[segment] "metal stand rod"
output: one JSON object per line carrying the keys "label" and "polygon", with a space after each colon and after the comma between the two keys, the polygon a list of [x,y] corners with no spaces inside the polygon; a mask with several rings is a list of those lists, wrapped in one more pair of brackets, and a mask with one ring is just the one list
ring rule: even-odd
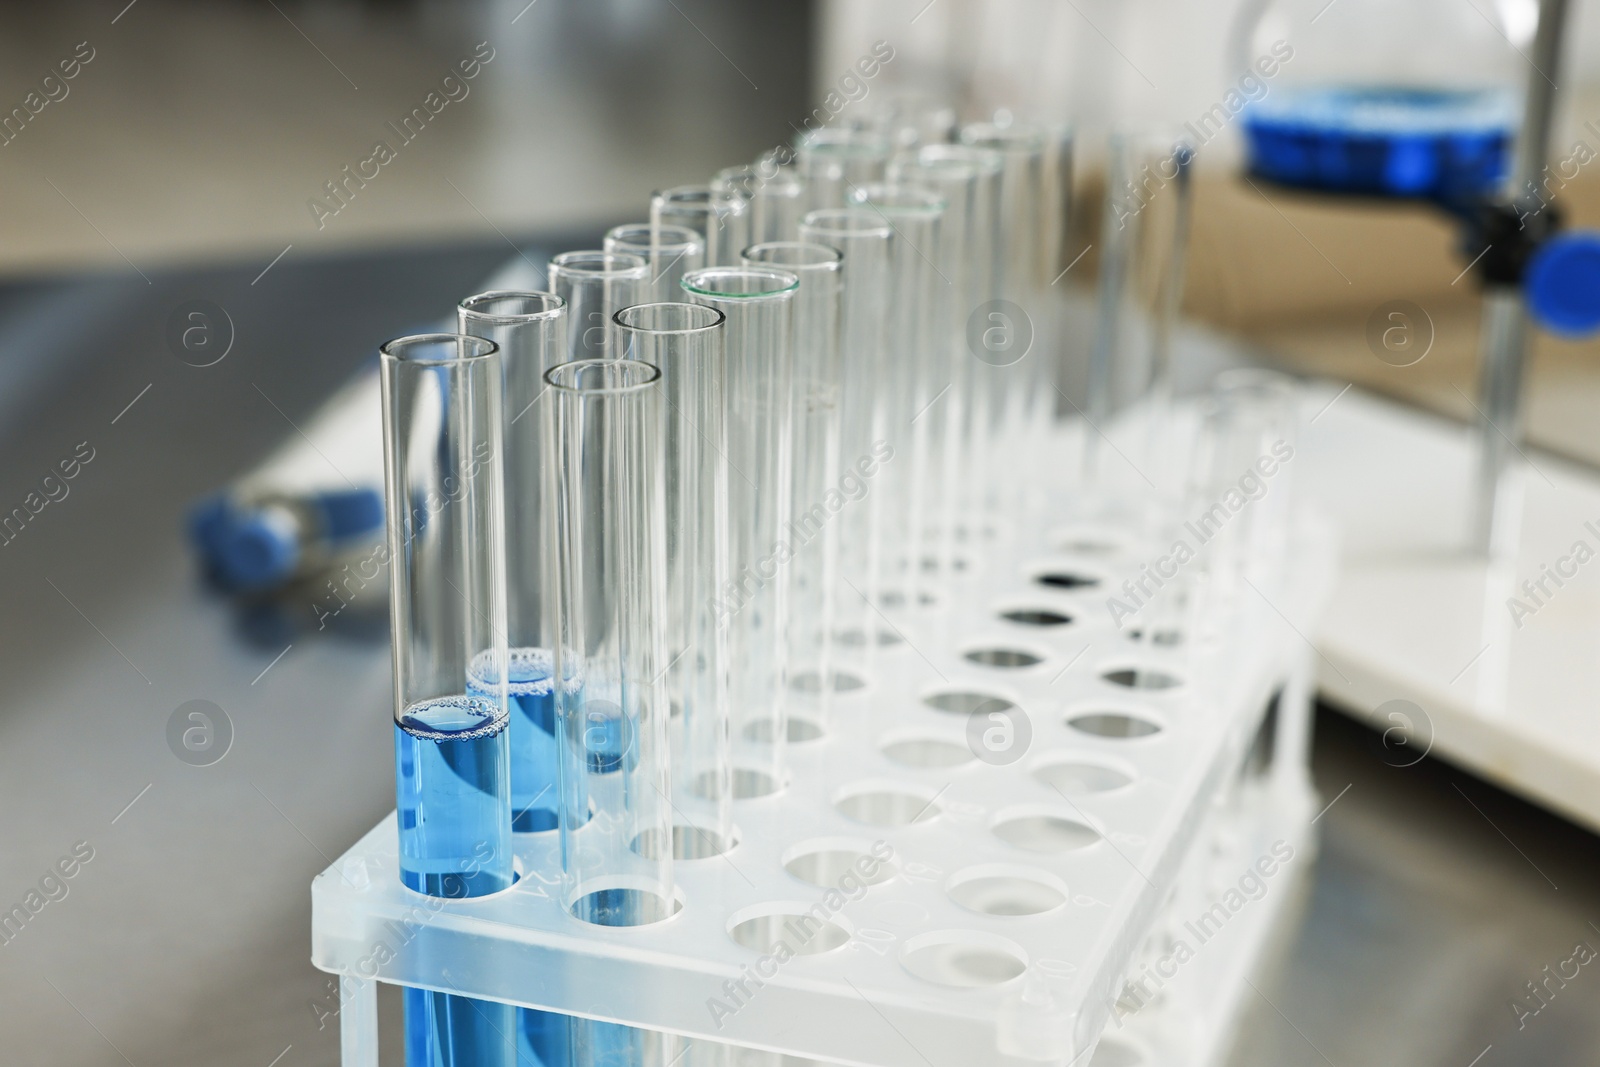
{"label": "metal stand rod", "polygon": [[[1480,403],[1477,429],[1479,464],[1475,489],[1471,534],[1473,549],[1489,558],[1514,551],[1521,512],[1515,458],[1523,436],[1523,383],[1529,332],[1519,287],[1494,284],[1486,289],[1480,339]],[[1538,25],[1531,54],[1522,127],[1518,141],[1510,198],[1514,202],[1534,194],[1547,163],[1561,45],[1569,0],[1541,0]]]}

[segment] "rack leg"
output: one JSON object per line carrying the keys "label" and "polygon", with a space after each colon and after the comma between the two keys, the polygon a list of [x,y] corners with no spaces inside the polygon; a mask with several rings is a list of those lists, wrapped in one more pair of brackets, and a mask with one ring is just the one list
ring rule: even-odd
{"label": "rack leg", "polygon": [[375,981],[344,976],[340,978],[341,1067],[379,1067],[378,1046],[377,989]]}

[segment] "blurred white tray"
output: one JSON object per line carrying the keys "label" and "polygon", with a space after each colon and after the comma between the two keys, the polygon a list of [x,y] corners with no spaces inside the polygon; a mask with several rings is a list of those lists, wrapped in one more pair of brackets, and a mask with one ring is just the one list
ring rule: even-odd
{"label": "blurred white tray", "polygon": [[[1337,384],[1308,390],[1306,417],[1326,408],[1302,435],[1306,485],[1341,532],[1343,556],[1336,592],[1317,630],[1319,688],[1324,697],[1385,731],[1385,759],[1396,766],[1412,763],[1430,750],[1595,830],[1600,830],[1600,715],[1595,715],[1595,694],[1600,692],[1600,479],[1585,467],[1528,451],[1532,466],[1521,475],[1525,507],[1516,559],[1492,567],[1464,550],[1473,455],[1468,428],[1352,390],[1335,400]],[[1532,597],[1521,585],[1559,564],[1573,574]],[[1581,540],[1593,556],[1588,562],[1560,564]],[[1515,618],[1508,603],[1514,596],[1533,611]]]}

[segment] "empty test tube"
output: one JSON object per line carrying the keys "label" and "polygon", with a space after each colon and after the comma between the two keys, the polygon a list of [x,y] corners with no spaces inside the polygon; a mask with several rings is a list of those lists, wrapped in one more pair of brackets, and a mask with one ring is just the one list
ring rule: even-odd
{"label": "empty test tube", "polygon": [[727,168],[717,173],[711,184],[713,190],[740,196],[748,202],[750,213],[748,235],[751,243],[756,244],[795,240],[804,210],[804,184],[791,166],[781,166],[776,157],[769,154],[751,165]]}
{"label": "empty test tube", "polygon": [[890,155],[890,143],[883,133],[870,129],[839,126],[830,126],[808,132],[796,140],[796,170],[805,187],[807,211],[845,207],[852,188],[883,179]]}
{"label": "empty test tube", "polygon": [[983,166],[966,150],[948,151],[941,147],[899,158],[889,167],[890,181],[927,188],[941,196],[946,206],[935,246],[926,251],[934,266],[937,298],[928,310],[926,327],[935,350],[930,355],[929,373],[934,384],[934,404],[918,421],[927,423],[929,466],[924,509],[928,517],[923,565],[940,582],[951,579],[956,561],[955,536],[965,495],[959,491],[964,478],[983,476],[970,466],[971,381],[975,359],[966,336],[976,294],[977,257],[988,247],[989,235],[976,230]]}
{"label": "empty test tube", "polygon": [[796,274],[771,268],[712,267],[687,275],[682,284],[689,300],[711,306],[725,315],[730,537],[729,574],[717,611],[728,621],[732,673],[730,698],[735,798],[767,795],[783,787],[787,720],[787,650],[788,594],[793,564],[789,528],[792,486],[792,397],[791,350],[793,299],[800,283]]}
{"label": "empty test tube", "polygon": [[1001,397],[995,392],[995,370],[989,345],[997,336],[989,330],[1012,331],[1017,325],[989,318],[996,295],[996,227],[999,213],[1002,160],[996,152],[967,145],[929,144],[890,166],[892,180],[924,184],[940,192],[947,204],[943,231],[960,260],[957,269],[940,271],[950,279],[953,293],[945,312],[948,327],[954,331],[953,403],[946,416],[958,470],[947,483],[952,499],[940,502],[953,521],[942,533],[949,538],[944,561],[953,571],[963,561],[955,546],[981,536],[987,521],[982,517],[999,500],[998,471],[1014,461],[996,453],[995,442],[1001,422]]}
{"label": "empty test tube", "polygon": [[703,237],[696,231],[680,226],[640,223],[620,225],[607,232],[603,242],[604,251],[634,254],[644,259],[649,269],[649,280],[645,292],[639,295],[640,302],[673,302],[681,296],[680,282],[684,274],[705,266],[705,246]]}
{"label": "empty test tube", "polygon": [[550,289],[567,304],[567,333],[566,360],[607,358],[612,317],[615,311],[647,299],[651,274],[646,260],[632,253],[605,251],[573,251],[559,254],[551,259],[548,271]]}
{"label": "empty test tube", "polygon": [[950,288],[948,280],[939,278],[933,257],[937,251],[947,202],[936,191],[906,183],[869,183],[852,190],[851,200],[878,214],[892,229],[888,250],[887,307],[877,390],[881,398],[884,437],[894,449],[896,461],[885,466],[873,491],[882,494],[880,542],[884,545],[878,602],[882,608],[918,608],[924,595],[923,547],[926,522],[925,497],[929,456],[929,408],[938,392],[949,384],[942,339],[933,336],[935,301]]}
{"label": "empty test tube", "polygon": [[726,367],[723,312],[701,304],[668,302],[633,306],[615,313],[619,356],[658,367],[665,406],[662,452],[664,465],[667,610],[663,618],[668,666],[666,680],[674,715],[670,726],[674,809],[673,852],[681,860],[718,855],[732,846],[732,767],[729,734],[728,618],[717,610],[728,577],[729,511]]}
{"label": "empty test tube", "polygon": [[749,202],[740,193],[717,189],[709,185],[686,185],[655,192],[651,202],[650,222],[655,226],[677,225],[695,231],[705,240],[705,261],[708,266],[737,264],[740,251],[748,245],[751,223]]}
{"label": "empty test tube", "polygon": [[[1042,400],[1054,403],[1052,356],[1039,343],[1050,316],[1045,290],[1048,279],[1041,278],[1047,237],[1046,200],[1047,161],[1051,144],[1044,129],[1027,124],[1000,125],[979,122],[960,129],[961,143],[996,154],[1001,164],[994,250],[994,299],[1005,303],[986,309],[986,330],[979,335],[997,343],[985,345],[979,372],[989,379],[986,390],[994,406],[994,446],[1006,455],[1038,455],[1043,443]],[[1016,500],[1026,479],[1014,478],[1004,490],[1010,503]],[[1013,476],[1025,475],[1026,467],[1012,467]]]}
{"label": "empty test tube", "polygon": [[831,695],[838,683],[832,654],[839,529],[836,512],[844,506],[837,484],[841,472],[839,452],[840,364],[840,324],[843,254],[831,246],[786,241],[754,245],[743,252],[747,264],[789,270],[801,279],[795,299],[793,360],[794,408],[793,508],[790,526],[794,551],[790,597],[789,658],[791,691],[810,695],[810,713],[825,730]]}
{"label": "empty test tube", "polygon": [[[502,370],[499,351],[491,340],[452,334],[433,334],[391,340],[380,349],[391,604],[397,801],[401,881],[413,891],[439,897],[476,897],[506,889],[514,880],[511,844],[511,786],[505,665],[507,657],[501,471]],[[513,1010],[508,1006],[409,986],[405,998],[409,1049],[427,1067],[513,1064]],[[416,965],[435,982],[446,982],[422,961]],[[486,677],[498,683],[474,687],[472,679]]]}
{"label": "empty test tube", "polygon": [[[886,341],[889,244],[893,229],[880,213],[860,206],[810,212],[800,228],[803,241],[835,248],[842,252],[840,420],[840,458],[835,479],[847,499],[835,521],[839,524],[838,586],[835,592],[835,647],[842,653],[833,674],[835,685],[853,689],[866,681],[858,672],[870,671],[878,642],[896,639],[880,622],[877,612],[880,577],[882,495],[874,481],[884,465],[899,461],[887,436],[886,401],[879,388]],[[861,657],[857,665],[845,667],[843,654],[853,648]]]}
{"label": "empty test tube", "polygon": [[[1160,440],[1169,404],[1168,345],[1181,296],[1191,199],[1192,148],[1180,138],[1158,134],[1117,132],[1110,137],[1107,164],[1107,190],[1101,229],[1101,254],[1094,342],[1090,361],[1086,413],[1089,424],[1116,437],[1111,428],[1114,422],[1130,423],[1134,438],[1123,446],[1135,464],[1163,485],[1174,481],[1161,466],[1170,450]],[[1086,475],[1103,477],[1102,465],[1122,460],[1100,454],[1098,432],[1085,433]]]}
{"label": "empty test tube", "polygon": [[547,494],[551,502],[550,631],[555,645],[556,707],[562,778],[560,829],[564,901],[574,917],[597,925],[630,926],[664,919],[674,911],[667,742],[668,703],[664,672],[665,555],[660,370],[632,360],[585,360],[561,365],[547,372]]}

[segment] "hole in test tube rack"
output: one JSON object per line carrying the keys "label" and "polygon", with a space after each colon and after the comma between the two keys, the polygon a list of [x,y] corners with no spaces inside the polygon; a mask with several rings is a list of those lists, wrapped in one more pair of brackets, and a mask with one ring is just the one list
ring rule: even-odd
{"label": "hole in test tube rack", "polygon": [[826,688],[830,691],[838,693],[852,692],[864,688],[867,683],[858,676],[842,671],[830,672],[825,681],[821,672],[807,671],[798,673],[791,679],[790,686],[794,691],[804,693],[820,693]]}
{"label": "hole in test tube rack", "polygon": [[1036,575],[1034,581],[1039,585],[1054,589],[1065,590],[1073,590],[1094,588],[1102,584],[1098,577],[1074,571],[1060,570],[1051,570]]}
{"label": "hole in test tube rack", "polygon": [[[769,773],[756,769],[735,767],[731,773],[731,788],[734,799],[754,799],[771,795],[778,792],[782,787],[781,783]],[[694,791],[697,796],[713,800],[717,795],[716,771],[709,771],[696,778]]]}
{"label": "hole in test tube rack", "polygon": [[880,749],[886,758],[899,765],[915,769],[939,769],[960,766],[972,761],[975,757],[964,739],[955,739],[925,734],[899,734],[889,736],[882,742]]}
{"label": "hole in test tube rack", "polygon": [[[819,740],[825,736],[824,731],[818,723],[802,717],[791,715],[786,718],[786,740],[791,743],[804,743]],[[742,735],[747,739],[756,742],[767,743],[772,742],[774,732],[770,720],[756,720],[746,725]]]}
{"label": "hole in test tube rack", "polygon": [[[1149,637],[1150,643],[1159,647],[1175,647],[1183,643],[1184,637],[1182,630],[1174,627],[1158,628],[1152,631]],[[1126,631],[1126,635],[1130,640],[1139,641],[1145,639],[1145,632],[1143,628],[1135,627]]]}
{"label": "hole in test tube rack", "polygon": [[837,920],[821,920],[807,912],[812,905],[795,903],[763,906],[735,913],[729,920],[728,931],[733,940],[742,946],[757,952],[768,953],[781,941],[796,956],[821,954],[836,949],[848,942],[852,934]]}
{"label": "hole in test tube rack", "polygon": [[936,710],[964,716],[969,716],[979,711],[998,712],[1008,711],[1016,706],[1014,702],[1004,697],[989,692],[961,690],[947,690],[929,694],[923,698],[923,703]]}
{"label": "hole in test tube rack", "polygon": [[915,977],[935,984],[956,988],[978,988],[1002,984],[1021,975],[1027,969],[1027,957],[1021,948],[1004,939],[973,931],[942,931],[916,936],[906,942],[900,953],[901,966]]}
{"label": "hole in test tube rack", "polygon": [[683,908],[683,898],[680,892],[670,897],[655,888],[618,882],[609,884],[595,883],[579,887],[580,893],[569,910],[575,918],[594,925],[620,927],[645,925],[669,919]]}
{"label": "hole in test tube rack", "polygon": [[1043,656],[1021,649],[1000,647],[986,647],[967,651],[963,657],[969,661],[984,666],[999,669],[1021,669],[1036,666],[1043,661]]}
{"label": "hole in test tube rack", "polygon": [[1070,528],[1056,532],[1048,539],[1056,550],[1065,554],[1087,556],[1109,556],[1119,551],[1121,546],[1120,539],[1109,532],[1097,529]]}
{"label": "hole in test tube rack", "polygon": [[1122,712],[1087,712],[1074,715],[1067,719],[1067,725],[1074,730],[1096,737],[1122,740],[1144,738],[1161,732],[1162,727],[1159,723],[1143,717]]}
{"label": "hole in test tube rack", "polygon": [[873,843],[853,838],[826,838],[807,841],[793,847],[786,852],[782,860],[784,868],[789,874],[807,884],[826,889],[836,888],[843,877],[852,873],[867,885],[881,884],[894,876],[895,870],[892,860],[881,859],[873,853]]}
{"label": "hole in test tube rack", "polygon": [[1139,666],[1114,669],[1104,672],[1101,676],[1106,682],[1126,688],[1146,690],[1164,690],[1174,688],[1182,684],[1182,679],[1171,673],[1154,668]]}
{"label": "hole in test tube rack", "polygon": [[[890,589],[879,594],[879,603],[882,608],[891,611],[901,609],[909,605],[910,598],[904,590]],[[932,607],[937,605],[938,599],[931,594],[924,592],[917,595],[917,603],[919,607]]]}
{"label": "hole in test tube rack", "polygon": [[962,556],[952,556],[947,561],[930,555],[921,559],[921,568],[924,573],[937,573],[946,568],[953,573],[963,573],[969,569],[969,562]]}
{"label": "hole in test tube rack", "polygon": [[1005,810],[997,814],[991,825],[991,831],[1002,840],[1019,848],[1038,853],[1061,853],[1079,850],[1091,846],[1101,839],[1100,833],[1068,814],[1051,809],[1035,806],[1024,806]]}
{"label": "hole in test tube rack", "polygon": [[1136,1047],[1116,1037],[1107,1037],[1102,1039],[1087,1067],[1140,1067],[1147,1062],[1145,1054]]}
{"label": "hole in test tube rack", "polygon": [[1108,792],[1122,788],[1132,783],[1135,775],[1118,767],[1068,754],[1047,754],[1037,762],[1032,771],[1033,777],[1042,784],[1069,796],[1080,796]]}
{"label": "hole in test tube rack", "polygon": [[1022,625],[1045,628],[1050,628],[1067,625],[1073,622],[1073,617],[1062,612],[1045,608],[1016,608],[999,613],[1002,619]]}
{"label": "hole in test tube rack", "polygon": [[[672,858],[680,860],[690,860],[716,857],[732,849],[738,842],[737,833],[724,836],[703,828],[685,825],[674,825],[672,829]],[[632,843],[632,850],[647,859],[662,859],[661,835],[658,831],[650,830],[636,837]]]}
{"label": "hole in test tube rack", "polygon": [[1060,878],[1043,871],[1015,865],[992,864],[964,869],[951,876],[946,887],[947,895],[960,906],[981,914],[999,916],[1033,916],[1053,910],[1068,902],[1068,887]]}
{"label": "hole in test tube rack", "polygon": [[994,541],[999,535],[998,527],[990,524],[986,524],[977,527],[961,524],[955,524],[949,532],[953,540],[959,543],[966,543],[978,541]]}
{"label": "hole in test tube rack", "polygon": [[892,784],[872,784],[855,787],[836,796],[834,804],[837,810],[854,821],[881,826],[901,826],[932,821],[941,813],[935,790]]}
{"label": "hole in test tube rack", "polygon": [[835,632],[835,638],[840,647],[853,648],[864,648],[870,639],[878,647],[889,647],[900,644],[903,640],[901,636],[887,629],[875,629],[870,634],[862,628],[845,628]]}

